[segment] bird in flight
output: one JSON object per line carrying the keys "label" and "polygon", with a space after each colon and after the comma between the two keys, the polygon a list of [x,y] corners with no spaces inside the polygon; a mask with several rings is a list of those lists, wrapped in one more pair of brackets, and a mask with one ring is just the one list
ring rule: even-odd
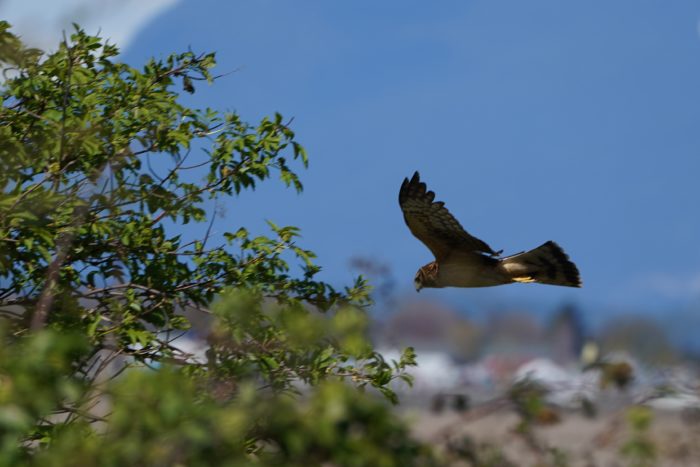
{"label": "bird in flight", "polygon": [[581,287],[579,272],[576,266],[555,242],[549,241],[532,250],[500,258],[501,251],[495,251],[483,241],[469,234],[440,201],[434,201],[435,193],[427,190],[426,183],[421,182],[419,173],[415,172],[411,179],[405,178],[399,191],[399,202],[405,221],[413,235],[428,247],[435,257],[434,261],[423,266],[417,271],[414,281],[417,292],[422,288],[463,287],[483,287],[514,283],[538,283],[574,287]]}

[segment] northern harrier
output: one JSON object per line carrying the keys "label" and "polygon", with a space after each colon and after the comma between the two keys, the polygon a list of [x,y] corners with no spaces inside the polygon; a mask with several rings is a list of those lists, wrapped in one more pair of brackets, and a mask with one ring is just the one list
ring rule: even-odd
{"label": "northern harrier", "polygon": [[435,257],[434,261],[420,268],[416,274],[414,281],[417,292],[423,287],[478,287],[493,286],[518,282],[527,283],[531,282],[572,287],[581,287],[581,282],[577,267],[556,243],[549,241],[532,250],[503,258],[498,257],[502,251],[496,252],[484,242],[468,234],[459,223],[444,206],[443,202],[434,202],[435,194],[427,189],[417,171],[410,180],[406,178],[403,182],[399,194],[399,203],[403,212],[405,221],[412,233],[429,248]]}

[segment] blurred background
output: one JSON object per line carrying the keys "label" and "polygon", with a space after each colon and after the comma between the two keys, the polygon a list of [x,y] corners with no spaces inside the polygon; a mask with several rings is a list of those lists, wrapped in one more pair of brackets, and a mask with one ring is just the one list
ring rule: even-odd
{"label": "blurred background", "polygon": [[[215,86],[183,97],[188,105],[236,111],[249,121],[277,111],[290,118],[311,159],[309,170],[301,174],[306,189],[301,196],[271,183],[227,206],[217,206],[219,232],[244,225],[266,232],[265,219],[301,227],[305,245],[319,254],[323,280],[342,286],[361,273],[375,284],[374,341],[390,355],[399,346],[414,345],[418,352],[417,386],[408,398],[429,395],[415,404],[435,403],[435,395],[466,387],[475,401],[519,375],[535,374],[578,395],[593,387],[580,370],[595,361],[626,362],[634,369],[633,388],[624,396],[633,401],[660,385],[696,389],[700,351],[700,215],[696,212],[700,193],[700,6],[694,1],[561,2],[553,0],[455,1],[331,2],[136,0],[0,0],[0,14],[28,44],[52,50],[73,21],[118,43],[125,61],[140,67],[147,59],[190,48],[196,52],[216,51],[221,77]],[[432,260],[429,251],[406,229],[396,200],[401,181],[416,170],[469,232],[509,255],[551,240],[558,242],[580,268],[584,286],[581,290],[526,284],[484,289],[413,290],[413,277],[418,267]],[[700,408],[697,398],[678,404]]]}

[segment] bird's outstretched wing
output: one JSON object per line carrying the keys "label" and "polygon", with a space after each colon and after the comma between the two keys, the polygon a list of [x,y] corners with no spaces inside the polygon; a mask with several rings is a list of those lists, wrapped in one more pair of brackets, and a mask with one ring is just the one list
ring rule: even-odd
{"label": "bird's outstretched wing", "polygon": [[491,255],[498,255],[485,242],[470,235],[444,206],[443,202],[434,202],[435,193],[427,190],[426,184],[420,181],[419,173],[415,172],[411,179],[405,178],[399,191],[399,203],[403,212],[405,221],[412,233],[431,250],[438,261],[447,258],[452,252],[461,251],[471,251],[485,253]]}

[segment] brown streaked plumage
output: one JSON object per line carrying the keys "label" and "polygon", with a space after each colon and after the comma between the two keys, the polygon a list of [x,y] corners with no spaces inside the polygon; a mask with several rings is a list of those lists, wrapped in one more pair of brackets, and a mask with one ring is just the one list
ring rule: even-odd
{"label": "brown streaked plumage", "polygon": [[496,252],[484,242],[468,233],[440,201],[434,201],[435,194],[427,189],[426,184],[420,181],[419,173],[415,172],[412,178],[403,180],[399,194],[399,201],[406,223],[413,234],[428,247],[435,257],[434,261],[420,268],[415,277],[416,290],[426,287],[477,287],[492,286],[518,282],[530,282],[573,287],[581,287],[581,282],[577,267],[556,243],[549,241],[532,250],[503,258],[499,258],[501,251]]}

